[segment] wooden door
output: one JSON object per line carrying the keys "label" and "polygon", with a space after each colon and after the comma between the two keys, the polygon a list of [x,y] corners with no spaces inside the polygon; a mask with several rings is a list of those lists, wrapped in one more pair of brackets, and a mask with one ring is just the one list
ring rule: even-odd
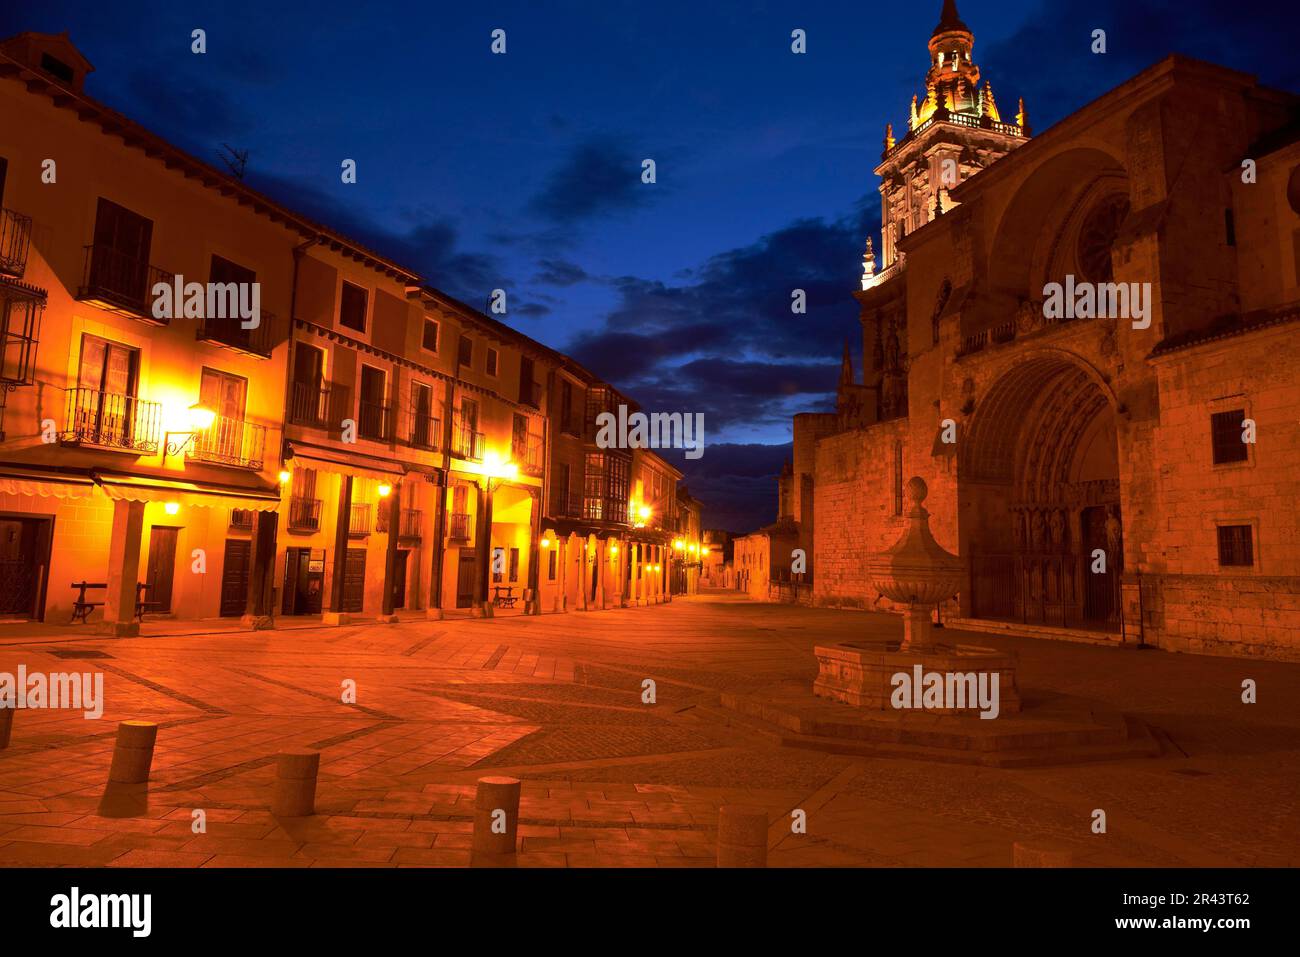
{"label": "wooden door", "polygon": [[142,597],[151,604],[150,610],[159,613],[170,613],[172,604],[178,528],[165,526],[153,526],[151,530],[145,582],[150,586]]}
{"label": "wooden door", "polygon": [[365,548],[348,548],[345,567],[344,596],[343,611],[351,613],[359,613],[363,611],[365,583],[365,569],[367,552]]}
{"label": "wooden door", "polygon": [[238,617],[243,615],[247,606],[251,560],[251,541],[247,539],[228,539],[225,544],[221,589],[220,612],[221,617]]}
{"label": "wooden door", "polygon": [[476,555],[471,551],[462,549],[459,554],[456,604],[456,608],[469,608],[473,605],[477,567]]}

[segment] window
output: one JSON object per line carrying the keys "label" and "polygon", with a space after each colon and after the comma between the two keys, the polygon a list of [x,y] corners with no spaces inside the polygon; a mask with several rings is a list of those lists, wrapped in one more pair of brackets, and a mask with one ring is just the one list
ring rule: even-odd
{"label": "window", "polygon": [[567,433],[576,434],[573,421],[573,390],[571,385],[567,380],[561,382],[561,403],[560,426],[562,430]]}
{"label": "window", "polygon": [[361,382],[358,429],[362,437],[379,440],[388,440],[390,432],[390,410],[386,402],[386,376],[383,371],[363,364],[361,368]]}
{"label": "window", "polygon": [[1230,411],[1213,413],[1211,417],[1211,424],[1213,463],[1217,465],[1244,461],[1248,460],[1248,446],[1243,440],[1243,423],[1245,416],[1245,409],[1235,409]]}
{"label": "window", "polygon": [[364,332],[366,327],[366,316],[368,296],[367,290],[344,280],[341,287],[339,319],[340,325],[358,331]]}
{"label": "window", "polygon": [[568,514],[570,485],[571,475],[569,463],[562,463],[558,469],[557,482],[555,490],[556,501],[555,512],[562,515]]}
{"label": "window", "polygon": [[894,447],[893,491],[894,503],[894,514],[900,517],[903,513],[903,443],[896,441]]}
{"label": "window", "polygon": [[488,346],[486,358],[486,370],[487,374],[495,377],[498,373],[499,357],[498,350]]}
{"label": "window", "polygon": [[467,336],[462,334],[459,339],[458,348],[458,364],[462,366],[472,366],[472,353],[473,355],[472,340]]}
{"label": "window", "polygon": [[557,555],[556,551],[553,547],[548,554],[548,570],[547,577],[548,581],[555,581],[557,573]]}
{"label": "window", "polygon": [[1253,566],[1253,530],[1251,525],[1225,525],[1217,527],[1219,565],[1226,567],[1244,567]]}
{"label": "window", "polygon": [[48,53],[42,53],[41,62],[42,70],[62,81],[71,84],[74,80],[74,72],[72,67]]}
{"label": "window", "polygon": [[136,398],[139,363],[139,354],[137,350],[90,335],[83,335],[77,389],[69,394],[68,429],[81,441],[114,446],[132,447],[141,423]]}
{"label": "window", "polygon": [[149,292],[149,258],[151,246],[152,221],[106,199],[98,198],[91,262],[89,267],[88,286],[100,299],[105,297],[137,306],[146,303]]}
{"label": "window", "polygon": [[508,582],[517,583],[519,579],[520,550],[516,547],[511,547],[509,555],[509,561]]}
{"label": "window", "polygon": [[439,325],[437,321],[432,319],[426,318],[424,322],[422,337],[422,348],[431,352],[437,352],[438,348]]}
{"label": "window", "polygon": [[411,429],[409,439],[411,445],[422,448],[435,448],[440,438],[437,434],[437,420],[432,415],[432,388],[425,383],[412,383],[411,398]]}
{"label": "window", "polygon": [[534,380],[534,364],[531,358],[523,356],[520,363],[520,381],[519,400],[521,404],[525,404],[535,408],[539,407],[539,398],[536,393],[536,386]]}

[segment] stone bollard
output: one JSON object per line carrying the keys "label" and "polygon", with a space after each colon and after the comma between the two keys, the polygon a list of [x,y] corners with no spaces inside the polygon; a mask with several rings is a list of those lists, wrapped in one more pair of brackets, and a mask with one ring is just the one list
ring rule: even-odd
{"label": "stone bollard", "polygon": [[0,751],[5,749],[10,745],[14,715],[16,709],[8,708],[0,708]]}
{"label": "stone bollard", "polygon": [[128,720],[119,723],[109,776],[109,784],[141,784],[148,783],[158,727],[157,723],[137,720]]}
{"label": "stone bollard", "polygon": [[1070,850],[1061,846],[1037,842],[1013,842],[1013,868],[1068,868],[1073,866],[1073,856]]}
{"label": "stone bollard", "polygon": [[320,759],[320,753],[315,751],[280,752],[277,756],[277,775],[272,797],[271,814],[276,817],[307,817],[315,814],[315,796]]}
{"label": "stone bollard", "polygon": [[767,840],[768,816],[764,810],[739,806],[724,806],[719,809],[718,829],[717,866],[721,868],[763,868],[767,866]]}
{"label": "stone bollard", "polygon": [[[518,827],[518,814],[521,786],[521,780],[509,777],[493,776],[479,779],[477,783],[473,829],[472,849],[475,854],[515,855]],[[494,823],[498,826],[494,833]]]}

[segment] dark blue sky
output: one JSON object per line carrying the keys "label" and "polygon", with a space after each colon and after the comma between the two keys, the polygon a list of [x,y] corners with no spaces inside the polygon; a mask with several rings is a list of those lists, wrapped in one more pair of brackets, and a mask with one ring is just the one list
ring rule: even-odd
{"label": "dark blue sky", "polygon": [[[874,169],[887,120],[903,131],[911,95],[920,90],[940,3],[681,2],[357,3],[94,3],[49,1],[0,9],[0,36],[24,30],[66,31],[96,67],[87,92],[213,163],[222,142],[250,151],[247,182],[424,272],[433,284],[481,307],[493,287],[508,290],[511,325],[580,359],[654,410],[704,412],[708,452],[687,468],[691,490],[711,504],[709,523],[747,530],[775,516],[775,475],[787,450],[791,412],[830,407],[843,339],[857,336],[855,289],[865,236],[880,226]],[[1256,73],[1273,85],[1300,89],[1300,69],[1281,4],[1170,3],[1142,0],[1066,3],[1049,0],[959,0],[960,13],[976,35],[975,55],[1006,114],[1023,94],[1032,124],[1039,131],[1171,51],[1182,52]],[[1093,28],[1107,29],[1109,53],[1099,57],[1088,50]],[[790,314],[790,290],[808,291],[808,315]],[[207,55],[188,52],[194,27],[207,30]],[[344,157],[358,161],[358,184],[339,182]],[[507,55],[490,54],[490,33],[507,30]],[[807,30],[808,54],[791,53],[790,32]],[[645,157],[657,163],[657,184],[640,182]]]}

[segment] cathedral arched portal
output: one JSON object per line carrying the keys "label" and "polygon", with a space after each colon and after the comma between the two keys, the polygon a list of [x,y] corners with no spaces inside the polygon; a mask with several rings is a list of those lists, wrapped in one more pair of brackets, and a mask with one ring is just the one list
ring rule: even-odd
{"label": "cathedral arched portal", "polygon": [[1113,395],[1093,369],[1068,354],[1047,352],[1021,358],[1001,374],[977,403],[965,441],[959,444],[959,541],[970,567],[969,587],[963,597],[963,614],[974,617],[1110,630],[1119,629],[1119,579],[1122,561],[1122,516],[1120,510],[1118,455]]}

